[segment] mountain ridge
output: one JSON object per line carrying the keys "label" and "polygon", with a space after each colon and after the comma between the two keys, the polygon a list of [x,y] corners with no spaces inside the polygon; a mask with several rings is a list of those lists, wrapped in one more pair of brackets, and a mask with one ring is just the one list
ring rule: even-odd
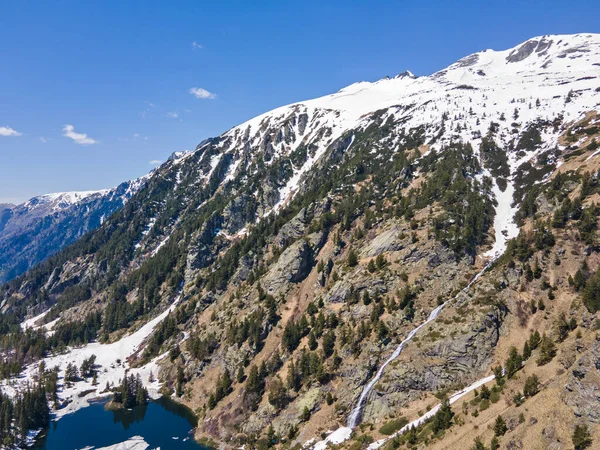
{"label": "mountain ridge", "polygon": [[[513,448],[535,448],[568,441],[576,423],[598,433],[597,400],[588,394],[597,373],[588,362],[597,352],[594,329],[600,307],[595,300],[599,262],[597,242],[600,161],[598,157],[600,81],[596,64],[600,64],[600,35],[581,35],[532,39],[508,50],[465,58],[430,77],[406,77],[355,84],[328,96],[275,109],[200,143],[194,151],[174,155],[156,170],[137,193],[96,230],[0,289],[4,350],[14,357],[2,365],[7,390],[29,381],[38,370],[36,361],[70,358],[79,364],[95,350],[123,346],[124,354],[102,352],[101,367],[113,366],[110,377],[100,369],[97,374],[100,387],[129,371],[141,374],[152,393],[164,392],[190,407],[201,419],[195,435],[228,448],[298,448],[315,444],[337,428],[345,439],[336,443],[352,449],[383,445],[429,448],[466,448],[476,437],[493,438],[485,424],[504,415],[508,430],[495,437]],[[101,393],[87,378],[56,394],[62,403],[77,398],[68,411],[85,406],[94,395],[111,396],[111,387]],[[463,408],[439,402],[454,392],[465,393]],[[349,414],[358,404],[362,424],[344,430]],[[393,439],[384,439],[410,422],[419,426]],[[25,337],[24,322],[35,345],[10,347]],[[534,375],[539,377],[538,393],[522,385]],[[559,410],[562,424],[543,412]],[[525,339],[533,347],[520,349]]]}
{"label": "mountain ridge", "polygon": [[129,198],[142,187],[149,175],[125,182],[114,188],[94,191],[77,191],[46,194],[34,197],[18,205],[0,205],[0,283],[9,281],[39,263],[85,234],[101,225],[107,217],[122,207]]}

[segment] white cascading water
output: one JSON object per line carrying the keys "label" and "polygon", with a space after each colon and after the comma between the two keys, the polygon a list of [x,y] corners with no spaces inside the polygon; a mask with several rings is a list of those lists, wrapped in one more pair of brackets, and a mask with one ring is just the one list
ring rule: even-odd
{"label": "white cascading water", "polygon": [[[427,320],[411,331],[403,341],[398,346],[389,358],[385,361],[371,381],[365,386],[356,405],[351,412],[348,418],[347,427],[351,429],[355,428],[360,422],[363,409],[366,399],[374,385],[379,381],[387,365],[397,358],[401,353],[406,345],[420,329],[437,318],[441,311],[448,302],[447,302],[433,309]],[[466,292],[481,276],[493,263],[497,257],[489,262],[469,283],[462,291],[453,298],[456,299],[460,293]]]}

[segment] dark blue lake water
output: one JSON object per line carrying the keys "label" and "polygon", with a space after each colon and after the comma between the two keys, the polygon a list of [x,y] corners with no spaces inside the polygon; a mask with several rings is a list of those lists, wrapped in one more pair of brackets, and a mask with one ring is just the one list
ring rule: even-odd
{"label": "dark blue lake water", "polygon": [[104,408],[105,403],[95,403],[57,421],[51,423],[45,437],[40,440],[32,447],[36,449],[55,450],[62,450],[81,449],[87,447],[105,447],[125,441],[134,436],[141,436],[150,445],[149,450],[159,447],[163,450],[169,449],[180,450],[207,450],[207,448],[195,442],[191,433],[196,424],[195,418],[190,411],[168,399],[161,399],[151,402],[145,406],[137,407],[131,410],[107,411]]}

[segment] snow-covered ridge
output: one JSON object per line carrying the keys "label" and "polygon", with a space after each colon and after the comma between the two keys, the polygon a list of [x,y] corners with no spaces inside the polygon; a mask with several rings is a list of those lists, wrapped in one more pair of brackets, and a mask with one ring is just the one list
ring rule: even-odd
{"label": "snow-covered ridge", "polygon": [[98,197],[105,195],[111,190],[105,188],[104,190],[90,191],[82,191],[66,192],[45,194],[40,196],[34,197],[23,204],[24,207],[30,210],[46,206],[50,206],[49,210],[53,212],[65,209],[86,199],[93,196]]}
{"label": "snow-covered ridge", "polygon": [[[391,118],[398,123],[397,131],[426,126],[425,136],[433,149],[439,150],[451,141],[471,142],[476,148],[492,122],[499,123],[498,145],[505,147],[512,138],[516,122],[522,131],[531,123],[541,119],[551,121],[562,115],[565,123],[577,121],[585,113],[600,106],[600,34],[538,36],[510,49],[499,51],[487,50],[472,54],[429,76],[414,77],[408,70],[393,78],[384,78],[374,82],[358,82],[329,95],[280,107],[240,124],[222,135],[220,152],[234,154],[233,162],[225,179],[229,181],[253,159],[255,151],[269,152],[270,158],[265,160],[267,165],[278,157],[290,155],[301,146],[312,148],[306,161],[296,168],[285,186],[280,187],[278,208],[291,199],[303,181],[303,177],[323,155],[330,144],[350,130],[364,128],[372,122],[374,112],[384,110],[383,120]],[[556,146],[561,129],[544,136],[545,149]]]}

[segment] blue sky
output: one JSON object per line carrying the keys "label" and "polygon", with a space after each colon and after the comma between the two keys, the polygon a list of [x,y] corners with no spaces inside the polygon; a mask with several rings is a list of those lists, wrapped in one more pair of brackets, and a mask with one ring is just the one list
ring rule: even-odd
{"label": "blue sky", "polygon": [[505,49],[536,35],[600,31],[600,2],[580,1],[575,5],[560,1],[376,1],[168,1],[65,1],[45,2],[4,0],[0,2],[0,46],[3,64],[0,69],[0,202],[18,202],[39,194],[58,191],[102,189],[144,174],[174,151],[192,148],[204,138],[220,134],[236,124],[278,106],[330,93],[356,81],[373,80],[408,69],[418,75],[428,75],[471,53],[488,48]]}

